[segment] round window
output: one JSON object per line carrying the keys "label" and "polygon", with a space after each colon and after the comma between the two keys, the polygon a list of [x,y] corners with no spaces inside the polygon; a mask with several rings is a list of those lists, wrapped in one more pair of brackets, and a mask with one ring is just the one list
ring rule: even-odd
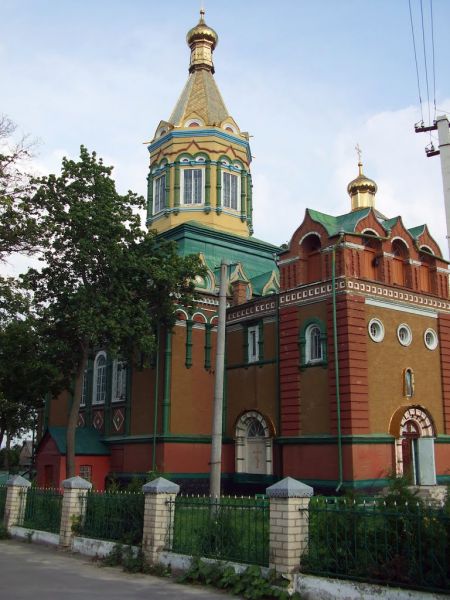
{"label": "round window", "polygon": [[373,341],[377,342],[381,342],[384,338],[385,330],[384,332],[384,327],[382,323],[379,319],[373,319],[369,322],[368,329],[369,335]]}
{"label": "round window", "polygon": [[438,344],[438,339],[437,334],[433,329],[429,328],[425,331],[424,336],[424,342],[427,348],[431,350],[437,349],[436,348]]}
{"label": "round window", "polygon": [[412,334],[411,330],[408,325],[404,324],[400,324],[397,330],[397,336],[400,343],[404,346],[408,346],[411,344],[412,338]]}

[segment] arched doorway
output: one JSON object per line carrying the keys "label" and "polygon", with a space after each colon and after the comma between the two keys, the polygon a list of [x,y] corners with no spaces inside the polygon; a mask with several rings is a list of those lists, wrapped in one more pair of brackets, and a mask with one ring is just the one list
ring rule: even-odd
{"label": "arched doorway", "polygon": [[401,476],[407,476],[412,485],[436,485],[436,478],[434,448],[435,429],[431,417],[425,409],[416,405],[405,409],[404,407],[396,411],[391,421],[390,433],[396,436],[396,475]]}
{"label": "arched doorway", "polygon": [[267,475],[271,475],[273,471],[273,456],[272,447],[273,433],[267,421],[262,414],[256,411],[250,411],[241,415],[236,424],[235,434],[236,436],[236,472],[243,473]]}

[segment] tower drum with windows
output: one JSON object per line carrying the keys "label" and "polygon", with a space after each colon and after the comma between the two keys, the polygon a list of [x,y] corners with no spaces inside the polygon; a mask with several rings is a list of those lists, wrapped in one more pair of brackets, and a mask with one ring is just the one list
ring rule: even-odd
{"label": "tower drum with windows", "polygon": [[163,232],[185,222],[192,221],[223,231],[247,237],[252,234],[252,188],[250,170],[251,156],[248,133],[241,131],[227,109],[214,79],[213,51],[218,42],[218,35],[204,22],[204,11],[201,11],[200,22],[187,33],[187,42],[191,50],[191,55],[188,80],[168,121],[161,121],[148,147],[150,154],[150,167],[148,177],[148,192],[147,223],[150,228]]}

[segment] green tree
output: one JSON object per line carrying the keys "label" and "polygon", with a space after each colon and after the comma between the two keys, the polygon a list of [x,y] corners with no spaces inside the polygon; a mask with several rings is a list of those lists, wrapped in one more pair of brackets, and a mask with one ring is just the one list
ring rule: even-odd
{"label": "green tree", "polygon": [[35,206],[42,212],[46,243],[42,258],[45,263],[41,270],[30,270],[24,279],[33,292],[37,311],[42,322],[47,351],[58,370],[58,387],[73,394],[67,429],[67,477],[74,476],[74,440],[81,396],[82,377],[90,355],[100,347],[131,362],[134,357],[150,356],[156,347],[156,333],[158,326],[171,327],[174,322],[176,302],[188,305],[192,302],[194,289],[193,280],[201,270],[199,259],[195,256],[185,258],[178,255],[174,244],[158,239],[155,233],[142,230],[138,211],[144,209],[144,199],[129,190],[124,196],[118,193],[111,175],[112,169],[82,146],[79,161],[63,159],[61,175],[44,177],[37,181],[38,190],[33,199]]}
{"label": "green tree", "polygon": [[25,170],[30,158],[33,145],[25,136],[14,142],[16,126],[8,117],[0,114],[0,260],[4,260],[5,256],[13,252],[20,252],[33,253],[39,244],[39,224],[31,200],[33,194],[34,186],[32,178]]}
{"label": "green tree", "polygon": [[20,290],[15,280],[8,279],[4,289],[8,292],[3,294],[0,309],[0,446],[6,436],[6,444],[9,449],[12,438],[21,435],[33,427],[36,419],[36,409],[42,405],[45,394],[55,379],[54,366],[47,360],[38,327],[39,323],[30,311],[30,298]]}

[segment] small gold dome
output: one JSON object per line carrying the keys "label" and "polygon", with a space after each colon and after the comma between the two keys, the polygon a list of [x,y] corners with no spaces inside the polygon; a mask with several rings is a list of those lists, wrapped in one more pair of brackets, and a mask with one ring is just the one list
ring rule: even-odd
{"label": "small gold dome", "polygon": [[359,171],[359,175],[347,185],[347,191],[351,197],[359,192],[368,193],[375,195],[378,188],[376,183],[371,179],[365,176],[362,169],[363,165],[361,161],[358,163]]}
{"label": "small gold dome", "polygon": [[199,23],[188,32],[186,37],[187,43],[191,48],[194,42],[199,41],[206,40],[212,43],[211,51],[213,51],[217,45],[218,41],[218,34],[211,28],[205,23],[204,19],[205,11],[202,9],[200,12],[200,18]]}
{"label": "small gold dome", "polygon": [[[363,167],[361,160],[358,161],[359,172],[358,176],[348,184],[347,189],[351,199],[351,203],[352,211],[370,207],[375,209],[375,197],[378,188],[376,183],[372,180],[364,175],[362,167]],[[358,151],[360,154],[359,145],[358,147]]]}

